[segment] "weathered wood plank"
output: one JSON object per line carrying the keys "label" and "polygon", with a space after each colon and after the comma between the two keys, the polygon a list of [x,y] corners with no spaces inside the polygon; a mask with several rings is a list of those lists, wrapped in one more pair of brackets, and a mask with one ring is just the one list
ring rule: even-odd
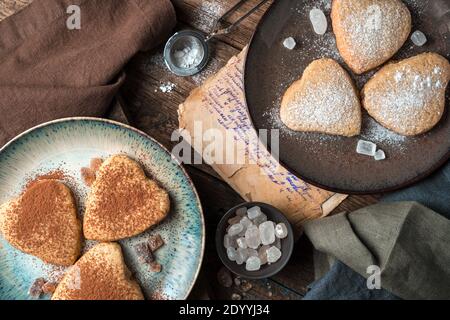
{"label": "weathered wood plank", "polygon": [[[220,0],[174,0],[173,2],[177,11],[178,19],[191,27],[207,33],[211,32],[215,20],[219,18],[224,13],[234,5],[238,1]],[[261,17],[273,1],[269,1],[250,16],[239,25],[232,34],[217,37],[221,41],[240,50],[248,44]],[[235,21],[240,17],[258,4],[261,1],[253,0],[247,2],[238,10],[224,21],[231,23]]]}
{"label": "weathered wood plank", "polygon": [[0,21],[1,21],[10,16],[18,12],[24,8],[34,0],[3,0],[1,1],[0,2]]}

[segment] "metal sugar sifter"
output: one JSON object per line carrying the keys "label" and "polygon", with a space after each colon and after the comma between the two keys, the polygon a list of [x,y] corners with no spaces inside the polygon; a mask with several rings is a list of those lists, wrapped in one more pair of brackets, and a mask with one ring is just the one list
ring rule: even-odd
{"label": "metal sugar sifter", "polygon": [[177,32],[167,41],[164,51],[164,57],[165,63],[170,71],[179,76],[191,76],[201,71],[207,64],[210,58],[210,44],[209,40],[216,36],[227,34],[231,32],[244,20],[258,9],[269,0],[263,0],[236,21],[228,26],[221,28],[227,18],[249,0],[241,0],[215,21],[212,31],[208,34],[195,30],[188,29]]}

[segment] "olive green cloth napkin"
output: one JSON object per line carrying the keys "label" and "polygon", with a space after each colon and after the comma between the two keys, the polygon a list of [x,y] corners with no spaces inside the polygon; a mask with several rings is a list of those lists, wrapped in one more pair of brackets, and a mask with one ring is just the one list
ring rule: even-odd
{"label": "olive green cloth napkin", "polygon": [[397,202],[395,203],[381,203],[360,209],[349,214],[343,213],[323,219],[309,222],[305,226],[305,232],[317,250],[339,260],[366,278],[371,275],[367,271],[368,266],[375,265],[380,266],[381,274],[381,286],[385,289],[404,299],[450,299],[450,221],[444,217],[416,202]]}
{"label": "olive green cloth napkin", "polygon": [[[10,139],[21,132],[40,123],[64,117],[81,116],[104,116],[125,78],[123,68],[138,51],[153,48],[162,42],[170,33],[176,22],[175,10],[169,0],[36,0],[21,11],[0,22],[0,147]],[[76,4],[80,10],[81,28],[72,30],[66,26],[68,19],[72,14],[68,7]]]}

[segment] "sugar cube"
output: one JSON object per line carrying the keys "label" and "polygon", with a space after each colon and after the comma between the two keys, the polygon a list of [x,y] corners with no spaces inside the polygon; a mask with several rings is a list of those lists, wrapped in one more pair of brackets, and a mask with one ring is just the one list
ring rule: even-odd
{"label": "sugar cube", "polygon": [[274,223],[271,221],[267,221],[262,223],[259,225],[259,230],[260,234],[261,242],[263,245],[267,245],[272,244],[275,240],[275,230]]}
{"label": "sugar cube", "polygon": [[296,42],[294,38],[293,37],[289,37],[284,40],[283,45],[284,47],[290,50],[293,50],[296,46]]}
{"label": "sugar cube", "polygon": [[326,33],[328,27],[328,23],[325,15],[322,10],[315,8],[310,11],[309,15],[311,23],[316,34],[322,35]]}
{"label": "sugar cube", "polygon": [[247,215],[250,220],[252,220],[258,217],[258,216],[262,214],[260,207],[256,206],[249,209],[248,208]]}
{"label": "sugar cube", "polygon": [[275,230],[275,234],[277,237],[278,238],[282,239],[286,238],[288,234],[288,230],[285,224],[284,223],[280,223],[276,225]]}
{"label": "sugar cube", "polygon": [[258,227],[251,225],[247,230],[245,234],[245,237],[248,247],[255,249],[257,249],[261,243],[260,235]]}
{"label": "sugar cube", "polygon": [[267,260],[269,264],[278,261],[281,257],[282,253],[281,252],[277,247],[273,246],[266,250],[267,258]]}
{"label": "sugar cube", "polygon": [[417,46],[423,46],[427,41],[427,39],[425,35],[422,31],[418,30],[414,31],[411,36],[411,41]]}
{"label": "sugar cube", "polygon": [[363,140],[359,140],[357,146],[356,152],[363,155],[372,156],[372,157],[375,156],[377,146],[375,143],[368,141]]}
{"label": "sugar cube", "polygon": [[244,226],[242,224],[238,223],[231,226],[228,231],[228,235],[231,237],[238,235],[244,228]]}
{"label": "sugar cube", "polygon": [[255,271],[259,270],[261,266],[261,262],[259,258],[257,257],[251,256],[253,257],[248,258],[246,262],[246,270],[249,271]]}
{"label": "sugar cube", "polygon": [[377,150],[374,156],[374,159],[378,161],[386,159],[386,156],[384,151],[380,149],[378,150]]}

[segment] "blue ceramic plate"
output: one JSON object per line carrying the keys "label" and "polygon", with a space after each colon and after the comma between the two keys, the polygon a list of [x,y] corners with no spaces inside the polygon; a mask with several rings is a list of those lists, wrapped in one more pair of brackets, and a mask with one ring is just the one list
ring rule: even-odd
{"label": "blue ceramic plate", "polygon": [[[90,158],[104,158],[116,154],[125,154],[138,161],[144,166],[148,175],[154,178],[169,192],[171,201],[171,211],[169,217],[159,225],[138,236],[120,241],[128,267],[135,275],[147,298],[160,299],[186,299],[197,277],[203,256],[205,233],[201,205],[193,184],[184,170],[172,157],[170,153],[156,141],[145,134],[129,126],[106,120],[91,118],[69,118],[46,123],[21,134],[0,150],[0,205],[21,194],[28,181],[40,175],[57,170],[63,170],[66,175],[64,182],[71,187],[77,198],[81,215],[88,190],[81,179],[80,168],[89,166]],[[60,277],[65,268],[49,265],[12,247],[0,235],[0,299],[29,299],[28,290],[34,281],[40,277],[49,280]],[[133,249],[134,244],[144,240],[148,234],[160,233],[167,244],[156,253],[158,262],[163,266],[162,273],[153,273],[148,270],[148,266],[139,263]],[[89,248],[94,243],[86,243],[84,247]]]}

